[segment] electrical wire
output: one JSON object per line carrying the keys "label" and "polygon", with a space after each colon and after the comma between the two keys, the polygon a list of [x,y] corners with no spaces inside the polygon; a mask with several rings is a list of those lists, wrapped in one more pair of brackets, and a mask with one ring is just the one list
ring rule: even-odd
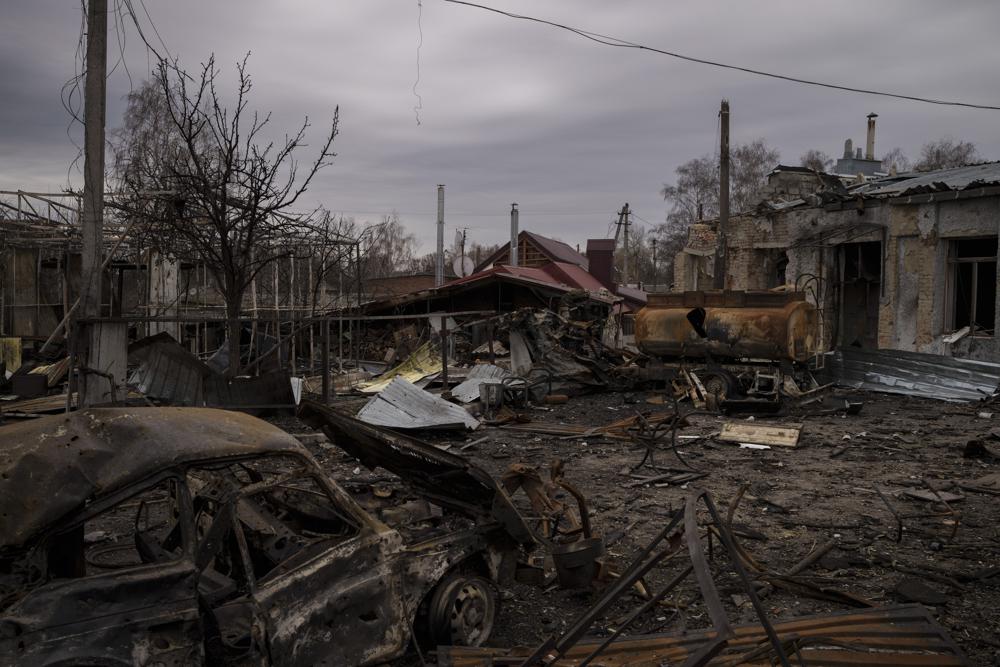
{"label": "electrical wire", "polygon": [[571,32],[592,41],[608,46],[643,50],[695,63],[743,72],[749,74],[791,82],[843,91],[887,97],[930,104],[1000,111],[1000,106],[930,98],[860,88],[811,80],[724,63],[686,55],[640,44],[621,39],[584,30],[544,19],[518,14],[463,0],[443,0],[449,3],[463,5],[503,15],[511,18],[540,23]]}
{"label": "electrical wire", "polygon": [[64,110],[71,116],[66,128],[67,136],[72,144],[77,150],[77,154],[67,167],[67,187],[70,187],[71,174],[83,157],[83,147],[76,140],[72,132],[75,123],[85,125],[81,114],[82,106],[82,97],[80,89],[80,84],[85,75],[85,43],[84,38],[87,27],[87,8],[85,0],[81,0],[81,21],[77,46],[74,56],[74,75],[62,85],[60,92],[60,100]]}
{"label": "electrical wire", "polygon": [[[152,52],[159,62],[166,62],[167,60],[150,42],[147,38],[143,30],[131,0],[123,0],[124,4],[141,39],[144,43],[149,51]],[[151,18],[148,12],[143,4],[143,9],[145,12],[153,31],[156,35],[168,56],[170,55]]]}
{"label": "electrical wire", "polygon": [[114,26],[119,50],[119,56],[117,61],[110,71],[107,72],[106,78],[110,79],[111,75],[121,66],[125,72],[129,82],[129,91],[133,91],[134,85],[130,71],[128,67],[125,54],[126,36],[124,22],[124,17],[122,11],[122,0],[115,0],[114,14],[115,18]]}
{"label": "electrical wire", "polygon": [[422,22],[422,0],[417,0],[417,6],[418,10],[417,23],[419,38],[416,53],[416,78],[412,88],[413,93],[417,100],[417,104],[413,108],[415,115],[417,127],[421,125],[420,112],[422,109],[422,98],[417,89],[420,82],[420,56],[423,43]]}
{"label": "electrical wire", "polygon": [[632,213],[633,216],[647,225],[651,225],[649,226],[654,227],[656,226],[655,224],[650,222],[637,214],[633,212]]}
{"label": "electrical wire", "polygon": [[[164,51],[169,57],[170,51],[157,29],[154,22],[145,5],[144,0],[139,0],[144,13],[152,29]],[[125,1],[129,2],[132,0],[127,0]]]}

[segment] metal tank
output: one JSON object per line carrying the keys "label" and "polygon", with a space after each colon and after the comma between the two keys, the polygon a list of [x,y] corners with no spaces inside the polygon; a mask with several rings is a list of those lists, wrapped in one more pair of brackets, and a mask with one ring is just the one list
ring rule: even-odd
{"label": "metal tank", "polygon": [[650,294],[646,306],[637,313],[635,320],[635,339],[637,347],[645,354],[660,358],[676,358],[759,359],[804,362],[815,354],[818,343],[818,314],[815,306],[806,301],[804,292],[791,292],[718,291]]}

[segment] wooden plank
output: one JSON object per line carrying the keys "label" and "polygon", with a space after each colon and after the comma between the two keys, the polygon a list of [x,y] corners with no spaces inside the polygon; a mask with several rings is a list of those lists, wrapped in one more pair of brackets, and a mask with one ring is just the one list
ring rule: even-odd
{"label": "wooden plank", "polygon": [[718,439],[723,441],[741,443],[761,444],[774,446],[797,447],[801,432],[801,425],[782,427],[763,426],[755,424],[726,422],[723,427]]}

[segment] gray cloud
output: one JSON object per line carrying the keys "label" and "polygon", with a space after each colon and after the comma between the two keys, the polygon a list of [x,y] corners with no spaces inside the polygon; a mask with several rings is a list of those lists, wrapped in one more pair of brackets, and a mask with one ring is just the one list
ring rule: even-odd
{"label": "gray cloud", "polygon": [[[256,109],[273,111],[274,131],[290,130],[309,115],[316,138],[338,103],[342,119],[336,163],[318,176],[308,201],[367,220],[396,209],[428,249],[432,243],[436,183],[447,183],[448,226],[469,226],[471,237],[488,243],[504,239],[510,202],[520,203],[522,226],[575,243],[604,234],[615,210],[627,200],[642,218],[656,224],[666,212],[657,190],[681,162],[715,150],[718,101],[727,96],[733,104],[732,141],[765,137],[790,164],[811,147],[836,155],[846,137],[862,140],[866,113],[880,113],[877,152],[899,145],[914,156],[925,141],[947,135],[975,142],[985,157],[1000,158],[997,112],[945,108],[784,83],[629,50],[603,47],[565,32],[435,0],[423,1],[420,93],[424,99],[420,125],[415,124],[413,86],[416,75],[417,3],[383,0],[332,2],[156,2],[145,2],[169,51],[191,69],[214,52],[226,78],[232,76],[232,64],[250,50]],[[495,0],[494,5],[647,44],[735,64],[860,87],[997,104],[996,72],[1000,48],[993,36],[1000,12],[993,2],[947,3],[888,1],[876,3],[697,3]],[[59,103],[59,89],[73,74],[81,11],[71,3],[7,0],[0,37],[0,188],[49,189],[63,187],[76,149],[65,133],[69,118]],[[125,60],[135,82],[145,76],[152,63],[133,26],[125,25]],[[118,125],[129,83],[121,66],[109,79],[108,126]],[[113,29],[108,60],[117,61],[120,52]],[[145,22],[147,36],[161,47]]]}

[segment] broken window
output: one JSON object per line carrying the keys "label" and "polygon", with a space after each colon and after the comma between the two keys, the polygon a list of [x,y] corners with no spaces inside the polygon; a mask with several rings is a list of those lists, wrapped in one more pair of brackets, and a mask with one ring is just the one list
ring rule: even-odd
{"label": "broken window", "polygon": [[951,241],[949,257],[951,285],[950,296],[951,324],[953,331],[969,326],[974,334],[993,335],[995,325],[997,286],[997,237],[982,238]]}
{"label": "broken window", "polygon": [[839,345],[874,349],[878,348],[878,328],[882,265],[882,246],[879,241],[841,244],[837,247],[838,269],[840,275],[837,320]]}
{"label": "broken window", "polygon": [[177,479],[167,479],[154,486],[117,502],[108,509],[96,513],[73,527],[54,536],[47,549],[48,571],[52,578],[70,578],[88,576],[153,563],[164,563],[179,560],[184,553],[183,532],[180,519],[179,492]]}

